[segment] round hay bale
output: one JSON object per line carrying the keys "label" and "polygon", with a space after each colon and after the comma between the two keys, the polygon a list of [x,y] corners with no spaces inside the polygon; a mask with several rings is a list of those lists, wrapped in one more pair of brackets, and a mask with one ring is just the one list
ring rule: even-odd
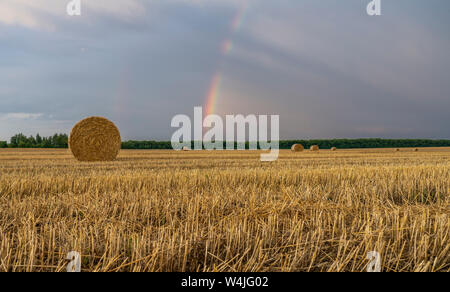
{"label": "round hay bale", "polygon": [[294,152],[300,152],[304,151],[304,146],[300,144],[294,144],[293,146],[292,144],[291,151]]}
{"label": "round hay bale", "polygon": [[191,149],[189,147],[185,146],[181,149],[184,151],[190,151]]}
{"label": "round hay bale", "polygon": [[397,152],[400,152],[400,149],[396,149]]}
{"label": "round hay bale", "polygon": [[101,117],[89,117],[77,123],[72,130],[69,139],[69,147],[72,153],[77,160],[85,162],[100,161],[111,161],[115,160],[121,148],[121,137],[118,128],[110,121]]}
{"label": "round hay bale", "polygon": [[337,148],[336,147],[332,147],[331,150],[332,151],[337,151]]}
{"label": "round hay bale", "polygon": [[319,151],[319,146],[318,145],[314,145],[310,147],[310,151]]}
{"label": "round hay bale", "polygon": [[419,150],[420,149],[415,149],[415,152],[418,152]]}

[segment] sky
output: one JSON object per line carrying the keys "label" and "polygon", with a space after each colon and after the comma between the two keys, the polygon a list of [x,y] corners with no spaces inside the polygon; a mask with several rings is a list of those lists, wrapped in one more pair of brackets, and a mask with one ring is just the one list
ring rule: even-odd
{"label": "sky", "polygon": [[176,129],[170,127],[172,118],[178,114],[193,115],[195,106],[204,106],[205,113],[230,114],[280,115],[280,138],[285,139],[353,138],[423,138],[450,139],[450,0],[381,0],[382,16],[369,16],[366,12],[367,0],[97,0],[81,0],[81,16],[68,16],[65,7],[71,0],[0,0],[0,140],[7,140],[16,133],[50,135],[57,133],[68,133],[77,121],[90,116],[104,116],[116,123],[124,139],[169,140]]}

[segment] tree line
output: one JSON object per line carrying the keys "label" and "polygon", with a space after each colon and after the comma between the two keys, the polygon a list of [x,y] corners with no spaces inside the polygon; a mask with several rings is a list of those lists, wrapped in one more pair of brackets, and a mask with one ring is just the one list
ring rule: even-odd
{"label": "tree line", "polygon": [[42,137],[38,134],[35,136],[30,136],[28,137],[21,133],[16,135],[10,138],[10,144],[4,141],[0,141],[0,148],[68,148],[68,134],[55,134],[52,136],[46,137]]}
{"label": "tree line", "polygon": [[[422,147],[450,147],[450,140],[415,139],[388,139],[375,138],[371,139],[333,139],[311,140],[283,140],[279,142],[279,149],[290,149],[293,144],[302,144],[305,148],[309,148],[314,145],[318,145],[322,149],[328,149],[335,147],[342,149],[367,148],[399,148]],[[122,143],[122,149],[172,149],[171,141],[128,141]],[[249,142],[245,142],[245,148],[249,150]],[[191,149],[194,149],[194,141],[191,144]],[[223,142],[223,148],[226,149],[226,142]],[[238,145],[235,141],[235,150]]]}
{"label": "tree line", "polygon": [[[284,140],[279,142],[280,149],[290,149],[293,144],[302,144],[306,149],[313,145],[317,145],[322,149],[328,149],[332,147],[336,147],[340,149],[365,148],[389,148],[424,147],[450,147],[450,140],[414,139],[386,139],[375,138],[371,139],[333,139],[311,140]],[[68,134],[57,134],[47,137],[42,137],[38,134],[35,136],[26,136],[22,134],[17,134],[11,138],[10,143],[4,141],[0,141],[0,148],[68,148]],[[171,141],[126,141],[122,143],[122,149],[172,149]],[[249,144],[247,141],[244,148],[249,149]],[[226,149],[226,143],[223,141],[224,149]],[[194,145],[193,141],[191,147],[193,150]],[[235,143],[236,149],[239,143]]]}

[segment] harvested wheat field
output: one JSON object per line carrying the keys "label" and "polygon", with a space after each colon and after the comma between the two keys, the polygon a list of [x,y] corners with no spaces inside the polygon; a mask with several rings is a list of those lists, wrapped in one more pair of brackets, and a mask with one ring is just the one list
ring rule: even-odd
{"label": "harvested wheat field", "polygon": [[371,250],[381,253],[383,271],[433,271],[448,272],[450,268],[450,148],[436,149],[403,149],[399,153],[391,149],[349,150],[294,153],[282,150],[279,161],[272,163],[259,162],[259,152],[216,151],[212,152],[140,151],[122,151],[116,161],[103,163],[78,163],[67,150],[0,150],[0,271],[65,271],[67,264],[66,255],[71,251],[82,253],[82,271],[365,271],[368,263],[366,256]]}

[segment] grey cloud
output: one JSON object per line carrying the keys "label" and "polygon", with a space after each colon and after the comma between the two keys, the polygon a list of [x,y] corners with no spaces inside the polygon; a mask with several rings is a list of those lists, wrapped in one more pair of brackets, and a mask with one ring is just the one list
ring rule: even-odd
{"label": "grey cloud", "polygon": [[[383,16],[375,19],[365,15],[365,1],[251,1],[241,30],[232,33],[230,26],[240,5],[240,1],[140,1],[127,7],[125,1],[104,11],[101,3],[87,8],[79,19],[59,15],[60,7],[50,5],[46,8],[30,7],[26,12],[48,25],[12,25],[0,19],[0,112],[4,115],[15,113],[43,114],[37,120],[23,119],[15,124],[8,120],[0,120],[0,141],[19,131],[36,132],[68,132],[75,121],[90,115],[104,115],[116,121],[125,139],[168,139],[171,135],[170,120],[177,113],[191,114],[194,106],[203,105],[213,75],[220,71],[223,77],[217,111],[221,114],[233,113],[281,114],[281,138],[385,137],[399,137],[450,138],[450,115],[449,55],[450,41],[448,33],[449,19],[445,13],[450,6],[446,1],[383,1]],[[234,39],[234,49],[228,56],[221,53],[222,42],[229,38]]]}

